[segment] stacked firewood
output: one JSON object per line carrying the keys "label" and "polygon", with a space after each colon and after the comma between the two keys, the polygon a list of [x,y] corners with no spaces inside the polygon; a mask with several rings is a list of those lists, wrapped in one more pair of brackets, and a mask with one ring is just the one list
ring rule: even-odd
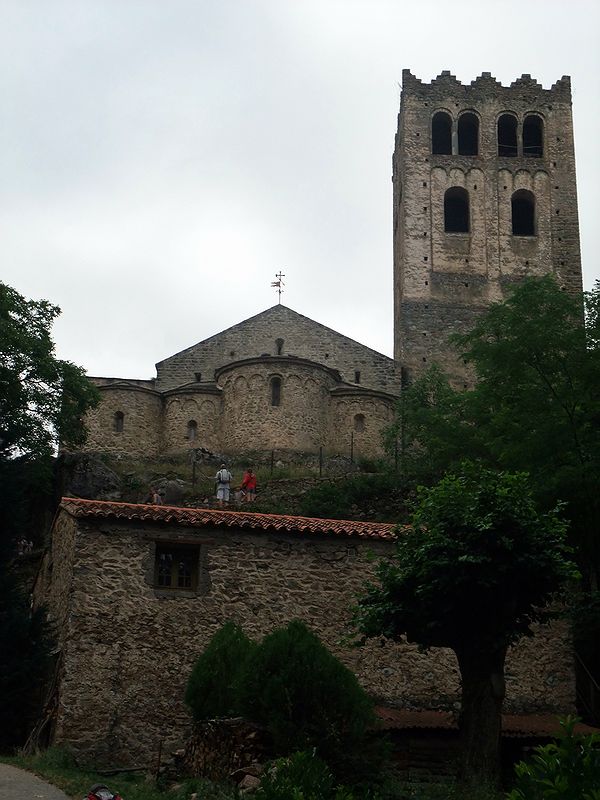
{"label": "stacked firewood", "polygon": [[267,732],[262,728],[242,718],[225,718],[203,721],[195,724],[193,732],[186,745],[183,762],[186,773],[194,777],[201,777],[216,781],[229,780],[242,781],[246,775],[259,775],[262,770],[262,764],[270,758],[269,747],[270,743]]}

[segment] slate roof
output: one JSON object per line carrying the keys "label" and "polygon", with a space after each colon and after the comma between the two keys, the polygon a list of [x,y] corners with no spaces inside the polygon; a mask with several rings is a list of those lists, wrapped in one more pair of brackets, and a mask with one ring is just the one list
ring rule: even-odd
{"label": "slate roof", "polygon": [[[447,711],[394,709],[380,706],[375,709],[383,730],[458,730],[457,720],[453,714]],[[502,732],[504,736],[512,738],[554,738],[560,733],[560,727],[558,717],[551,714],[502,714]],[[574,731],[579,734],[599,733],[598,729],[582,723],[576,723]]]}
{"label": "slate roof", "polygon": [[321,534],[345,537],[358,537],[364,539],[395,540],[395,524],[326,519],[236,511],[189,508],[161,505],[134,504],[118,502],[62,497],[60,507],[75,518],[115,519],[122,521],[156,522],[182,525],[190,527],[232,528],[250,531],[278,532],[317,535]]}

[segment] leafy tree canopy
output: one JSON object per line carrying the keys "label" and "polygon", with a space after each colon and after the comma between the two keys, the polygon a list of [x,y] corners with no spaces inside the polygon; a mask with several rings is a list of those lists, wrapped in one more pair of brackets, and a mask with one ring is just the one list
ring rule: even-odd
{"label": "leafy tree canopy", "polygon": [[98,392],[85,376],[84,371],[70,362],[56,359],[51,333],[51,326],[60,312],[59,308],[46,301],[27,300],[15,290],[0,282],[0,460],[20,456],[44,456],[50,454],[60,442],[68,446],[78,446],[84,441],[85,435],[82,418],[86,410],[98,402]]}
{"label": "leafy tree canopy", "polygon": [[[389,444],[401,442],[401,466],[412,479],[434,482],[465,458],[477,459],[494,468],[529,472],[536,496],[549,509],[560,499],[567,503],[566,512],[582,556],[581,563],[593,565],[600,574],[600,546],[594,533],[600,528],[600,406],[600,286],[583,298],[574,298],[561,291],[551,276],[523,281],[504,302],[491,306],[468,334],[453,337],[454,344],[474,370],[478,381],[470,391],[454,391],[439,368],[434,368],[403,393],[396,423],[389,433]],[[584,327],[584,305],[587,323]]]}
{"label": "leafy tree canopy", "polygon": [[461,675],[461,730],[463,741],[463,776],[466,781],[497,778],[501,711],[504,694],[504,666],[507,648],[523,636],[531,635],[531,625],[548,617],[547,605],[568,578],[578,575],[566,542],[566,524],[555,511],[541,515],[536,509],[525,475],[492,471],[466,462],[458,473],[448,475],[432,488],[420,488],[411,527],[399,534],[394,557],[379,562],[376,572],[377,582],[368,586],[355,611],[355,624],[365,638],[384,636],[393,640],[405,638],[424,647],[443,646],[455,650]]}

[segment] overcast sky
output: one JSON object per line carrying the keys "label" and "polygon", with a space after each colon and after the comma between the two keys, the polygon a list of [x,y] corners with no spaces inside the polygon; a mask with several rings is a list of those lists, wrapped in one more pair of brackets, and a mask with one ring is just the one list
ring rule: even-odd
{"label": "overcast sky", "polygon": [[391,162],[403,67],[427,82],[447,68],[465,83],[487,70],[505,85],[528,72],[547,88],[565,73],[572,77],[582,253],[586,289],[600,276],[599,145],[600,4],[595,0],[414,1],[354,0],[0,0],[0,278],[27,296],[51,300],[63,309],[54,331],[58,354],[101,376],[153,377],[155,362],[273,305],[278,300],[269,284],[280,269],[286,274],[285,305],[391,356],[392,352],[392,247]]}

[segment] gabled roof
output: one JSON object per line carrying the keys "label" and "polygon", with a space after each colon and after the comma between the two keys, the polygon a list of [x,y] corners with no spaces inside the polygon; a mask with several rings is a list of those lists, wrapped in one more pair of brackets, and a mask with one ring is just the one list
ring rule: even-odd
{"label": "gabled roof", "polygon": [[275,305],[222,330],[184,349],[162,359],[155,364],[157,368],[162,364],[173,358],[189,351],[193,350],[199,346],[223,336],[234,329],[238,330],[248,323],[253,322],[261,318],[288,316],[289,317],[294,317],[305,322],[309,322],[314,327],[340,338],[352,342],[384,359],[393,363],[393,359],[365,345],[358,341],[316,321],[282,304],[275,304]]}
{"label": "gabled roof", "polygon": [[395,524],[325,519],[235,511],[189,508],[160,505],[137,504],[63,497],[59,507],[75,518],[110,519],[125,521],[166,523],[199,528],[231,528],[249,531],[277,532],[316,535],[320,534],[378,540],[396,540]]}

